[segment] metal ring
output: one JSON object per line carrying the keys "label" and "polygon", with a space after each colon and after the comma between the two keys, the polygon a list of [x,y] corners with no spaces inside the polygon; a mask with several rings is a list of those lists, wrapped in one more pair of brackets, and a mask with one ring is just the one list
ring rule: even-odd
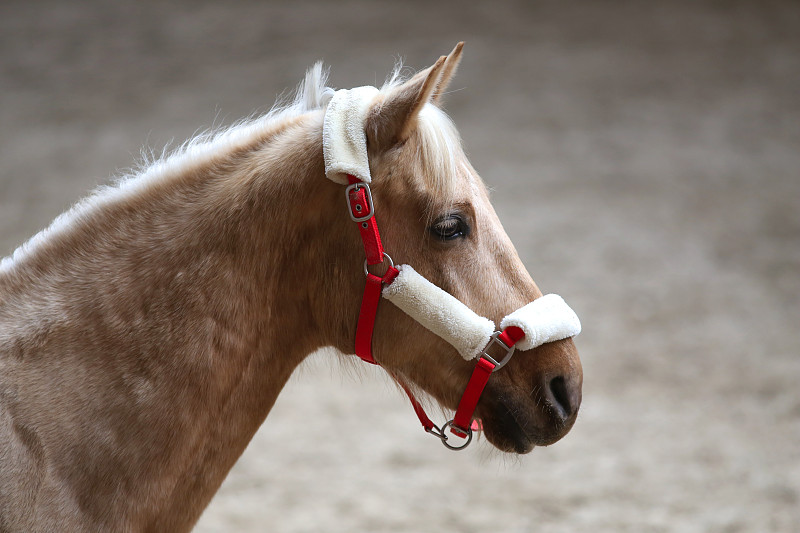
{"label": "metal ring", "polygon": [[[391,269],[394,267],[394,263],[392,259],[387,253],[383,252],[383,259],[381,263],[375,263],[378,264],[382,264],[387,258]],[[364,261],[364,270],[365,276],[369,275],[367,258]]]}
{"label": "metal ring", "polygon": [[448,437],[446,434],[446,430],[453,424],[454,420],[450,420],[443,425],[441,429],[441,435],[440,437],[443,445],[449,449],[457,451],[462,450],[468,446],[471,442],[473,437],[473,432],[471,428],[467,428],[467,436],[465,441],[459,446],[454,446],[448,443]]}

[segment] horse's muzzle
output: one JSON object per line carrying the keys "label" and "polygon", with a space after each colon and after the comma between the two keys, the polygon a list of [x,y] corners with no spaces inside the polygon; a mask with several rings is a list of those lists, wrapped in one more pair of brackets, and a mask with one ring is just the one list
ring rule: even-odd
{"label": "horse's muzzle", "polygon": [[[528,453],[536,446],[546,446],[555,443],[568,433],[576,421],[582,398],[582,372],[580,368],[541,368],[536,363],[543,359],[550,359],[549,354],[526,352],[508,371],[507,375],[501,378],[502,372],[496,376],[496,381],[490,381],[478,407],[478,411],[487,439],[500,450],[519,453]],[[553,342],[551,350],[561,353],[565,349],[558,349]],[[545,351],[551,351],[544,346]]]}

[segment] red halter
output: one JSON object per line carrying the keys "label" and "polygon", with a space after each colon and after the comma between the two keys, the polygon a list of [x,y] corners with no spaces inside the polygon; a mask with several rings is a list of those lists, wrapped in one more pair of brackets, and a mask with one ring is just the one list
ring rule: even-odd
{"label": "red halter", "polygon": [[[399,272],[388,255],[384,251],[375,217],[375,211],[369,185],[348,174],[349,185],[345,192],[350,216],[358,225],[366,256],[364,267],[366,282],[356,333],[355,347],[356,355],[366,362],[379,365],[372,355],[371,343],[378,306],[384,284],[391,284]],[[496,332],[480,355],[453,419],[445,423],[441,428],[432,422],[408,386],[397,376],[389,372],[405,391],[425,431],[438,437],[446,447],[455,450],[463,449],[471,442],[473,431],[480,430],[480,422],[473,420],[474,411],[491,374],[502,367],[512,356],[515,344],[525,336],[521,328],[512,326],[501,332]],[[382,265],[387,259],[389,263],[386,273],[381,277],[372,274],[367,270],[368,265]],[[488,351],[495,343],[505,350],[503,356],[498,360],[489,355]],[[448,443],[447,428],[453,434],[466,440],[458,446]]]}

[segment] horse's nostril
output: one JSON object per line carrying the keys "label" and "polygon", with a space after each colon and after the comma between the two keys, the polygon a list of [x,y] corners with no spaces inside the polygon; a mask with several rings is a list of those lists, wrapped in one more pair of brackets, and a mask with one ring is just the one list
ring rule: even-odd
{"label": "horse's nostril", "polygon": [[560,415],[565,419],[570,417],[573,413],[573,407],[567,385],[564,378],[561,376],[557,376],[550,381],[549,386],[553,406],[558,410]]}

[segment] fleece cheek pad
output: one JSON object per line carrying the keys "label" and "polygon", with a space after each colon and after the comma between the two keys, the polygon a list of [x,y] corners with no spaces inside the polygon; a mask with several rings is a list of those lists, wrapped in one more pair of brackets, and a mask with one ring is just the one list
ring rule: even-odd
{"label": "fleece cheek pad", "polygon": [[[456,348],[463,359],[470,360],[480,355],[494,332],[495,324],[489,319],[476,314],[460,301],[429,281],[408,265],[400,265],[398,277],[383,289],[383,296],[411,317]],[[582,330],[578,317],[559,295],[550,294],[537,299],[507,316],[501,323],[501,329],[511,326],[519,327],[526,334],[515,346],[521,350],[530,350],[542,344],[577,335]]]}
{"label": "fleece cheek pad", "polygon": [[383,289],[383,296],[411,317],[431,331],[455,347],[464,359],[471,360],[481,353],[495,329],[495,324],[489,319],[479,316],[457,299],[429,281],[408,265],[399,265],[397,278]]}

